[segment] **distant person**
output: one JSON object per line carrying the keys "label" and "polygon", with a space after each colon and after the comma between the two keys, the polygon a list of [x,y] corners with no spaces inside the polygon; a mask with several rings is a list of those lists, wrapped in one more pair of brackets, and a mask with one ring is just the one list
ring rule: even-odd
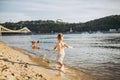
{"label": "distant person", "polygon": [[73,48],[64,42],[63,41],[63,34],[61,33],[59,33],[57,37],[58,38],[58,42],[56,44],[54,48],[54,51],[56,51],[57,49],[58,53],[57,60],[59,64],[60,65],[59,70],[64,72],[64,66],[63,61],[65,54],[65,50],[64,52],[65,47],[68,48]]}
{"label": "distant person", "polygon": [[32,48],[35,49],[39,49],[38,45],[39,43],[39,41],[32,41]]}

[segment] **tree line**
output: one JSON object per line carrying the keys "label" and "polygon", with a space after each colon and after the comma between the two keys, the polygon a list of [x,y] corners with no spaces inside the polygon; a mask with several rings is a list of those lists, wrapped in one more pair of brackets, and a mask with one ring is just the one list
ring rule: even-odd
{"label": "tree line", "polygon": [[120,15],[113,15],[109,16],[93,20],[83,23],[70,23],[59,21],[48,20],[44,20],[28,21],[21,21],[16,23],[12,22],[10,22],[0,23],[3,26],[7,28],[15,30],[20,29],[24,27],[26,27],[32,31],[32,33],[56,33],[61,32],[65,33],[70,31],[71,28],[73,32],[73,33],[82,32],[94,32],[99,31],[103,32],[105,31],[109,31],[109,29],[116,29],[116,30],[120,29]]}

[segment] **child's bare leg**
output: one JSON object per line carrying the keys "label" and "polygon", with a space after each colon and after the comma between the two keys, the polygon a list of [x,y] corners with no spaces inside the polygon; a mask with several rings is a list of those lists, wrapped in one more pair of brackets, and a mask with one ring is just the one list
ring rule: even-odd
{"label": "child's bare leg", "polygon": [[57,63],[60,65],[59,70],[62,66],[62,63],[60,62]]}
{"label": "child's bare leg", "polygon": [[64,66],[63,62],[59,62],[60,65],[59,70],[63,71],[64,67]]}

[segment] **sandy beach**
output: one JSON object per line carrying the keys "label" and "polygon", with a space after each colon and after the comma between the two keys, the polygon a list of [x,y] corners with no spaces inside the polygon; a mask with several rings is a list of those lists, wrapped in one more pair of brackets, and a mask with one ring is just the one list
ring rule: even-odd
{"label": "sandy beach", "polygon": [[62,72],[58,70],[55,68],[54,67],[55,63],[52,63],[47,61],[37,60],[34,56],[29,54],[25,51],[21,49],[15,48],[8,46],[4,43],[0,42],[0,80],[99,80],[94,77],[90,76],[90,74],[85,73],[82,71],[72,68],[68,66],[65,66],[65,72]]}

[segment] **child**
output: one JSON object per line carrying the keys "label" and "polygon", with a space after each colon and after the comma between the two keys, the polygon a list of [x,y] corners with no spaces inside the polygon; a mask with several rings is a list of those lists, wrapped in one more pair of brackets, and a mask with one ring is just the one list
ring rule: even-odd
{"label": "child", "polygon": [[65,47],[69,48],[73,48],[72,47],[68,45],[64,42],[63,41],[63,34],[61,33],[59,33],[57,37],[58,38],[58,42],[56,44],[54,48],[54,51],[58,50],[58,55],[57,60],[60,66],[59,68],[62,72],[64,68],[63,61],[65,54],[64,49]]}
{"label": "child", "polygon": [[32,48],[35,49],[39,49],[38,45],[39,41],[32,41]]}

